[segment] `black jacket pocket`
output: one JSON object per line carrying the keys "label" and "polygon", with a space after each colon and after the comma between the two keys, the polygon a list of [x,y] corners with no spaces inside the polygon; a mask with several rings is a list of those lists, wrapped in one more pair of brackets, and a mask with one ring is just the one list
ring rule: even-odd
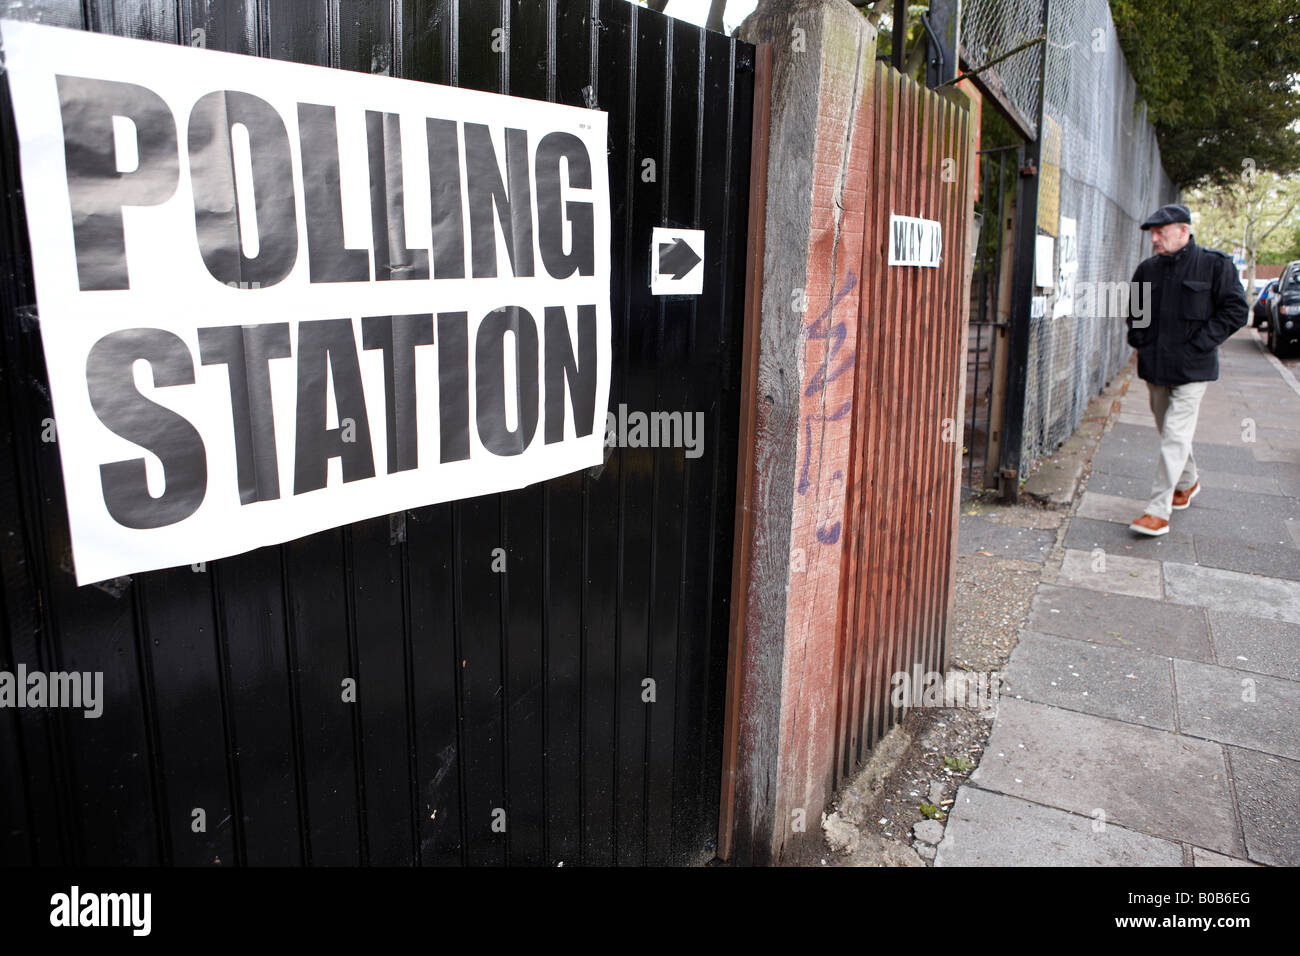
{"label": "black jacket pocket", "polygon": [[1213,305],[1211,291],[1211,283],[1207,281],[1189,279],[1182,282],[1180,302],[1180,312],[1185,319],[1194,322],[1202,322],[1210,318],[1213,311]]}

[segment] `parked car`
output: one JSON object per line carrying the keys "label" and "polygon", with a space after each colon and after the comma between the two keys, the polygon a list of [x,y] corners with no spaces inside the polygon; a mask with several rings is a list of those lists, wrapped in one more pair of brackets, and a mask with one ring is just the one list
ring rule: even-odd
{"label": "parked car", "polygon": [[1277,280],[1269,280],[1265,284],[1253,306],[1254,326],[1262,330],[1266,330],[1269,324],[1270,310],[1269,299],[1276,289]]}
{"label": "parked car", "polygon": [[1268,345],[1271,352],[1280,357],[1291,353],[1300,347],[1300,260],[1289,263],[1278,282],[1276,291],[1269,299],[1269,313]]}

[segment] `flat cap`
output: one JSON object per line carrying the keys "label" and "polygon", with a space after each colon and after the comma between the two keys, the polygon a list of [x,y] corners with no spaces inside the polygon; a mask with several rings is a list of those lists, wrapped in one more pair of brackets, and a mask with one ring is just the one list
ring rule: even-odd
{"label": "flat cap", "polygon": [[1167,225],[1173,223],[1191,223],[1190,212],[1185,206],[1177,204],[1168,204],[1161,207],[1140,225],[1142,230]]}

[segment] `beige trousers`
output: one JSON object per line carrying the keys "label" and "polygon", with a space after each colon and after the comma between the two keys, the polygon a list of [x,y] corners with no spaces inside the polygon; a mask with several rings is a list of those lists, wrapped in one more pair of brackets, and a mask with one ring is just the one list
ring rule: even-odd
{"label": "beige trousers", "polygon": [[1198,477],[1192,450],[1192,441],[1197,422],[1200,403],[1208,386],[1208,382],[1196,382],[1173,387],[1148,384],[1150,405],[1161,440],[1160,453],[1153,484],[1152,497],[1145,512],[1168,521],[1172,511],[1173,490],[1187,490],[1197,483]]}

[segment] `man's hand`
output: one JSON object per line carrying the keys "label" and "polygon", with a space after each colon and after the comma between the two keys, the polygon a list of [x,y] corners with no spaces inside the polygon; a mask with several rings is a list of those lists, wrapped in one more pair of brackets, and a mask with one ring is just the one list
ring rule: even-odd
{"label": "man's hand", "polygon": [[1191,343],[1201,351],[1211,351],[1245,325],[1249,314],[1249,308],[1243,287],[1231,260],[1218,256],[1219,266],[1212,283],[1215,310]]}

